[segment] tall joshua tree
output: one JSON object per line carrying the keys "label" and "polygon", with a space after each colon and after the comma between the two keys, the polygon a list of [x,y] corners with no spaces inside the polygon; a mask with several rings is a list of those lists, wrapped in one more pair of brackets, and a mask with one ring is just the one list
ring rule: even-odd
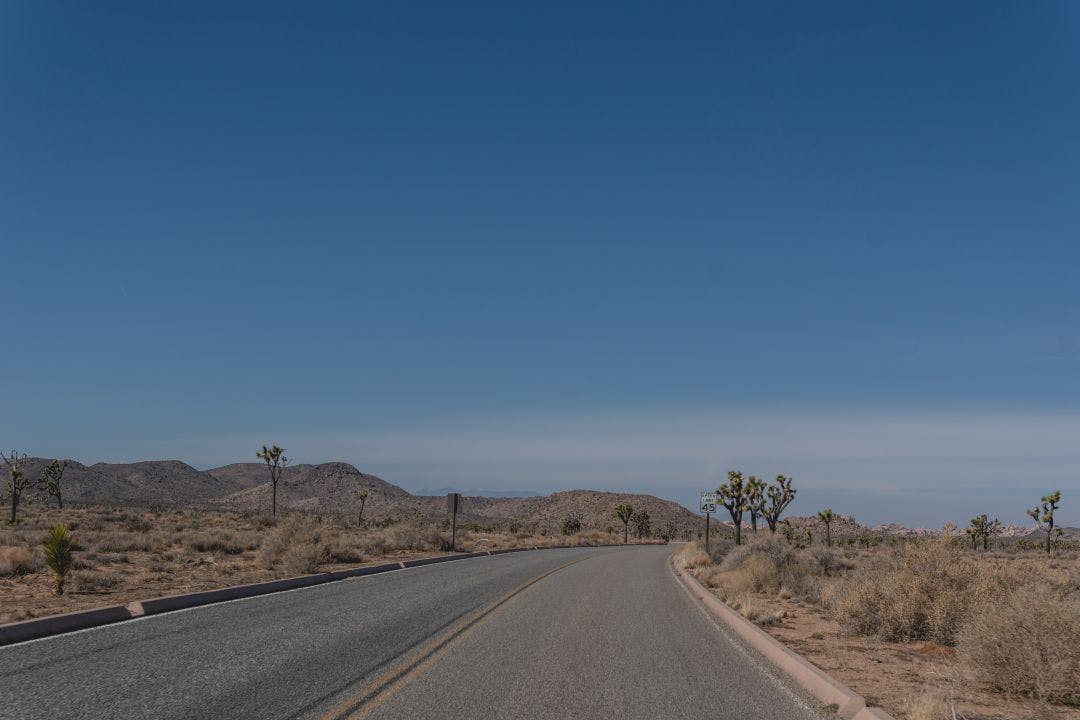
{"label": "tall joshua tree", "polygon": [[61,484],[64,473],[68,464],[66,460],[62,463],[54,459],[43,468],[38,481],[48,495],[56,499],[59,509],[63,509],[62,490]]}
{"label": "tall joshua tree", "polygon": [[989,542],[991,537],[1001,531],[1002,525],[999,519],[990,520],[986,513],[971,519],[967,533],[972,542],[973,549],[976,549],[979,541],[981,541],[983,546],[984,551],[989,549]]}
{"label": "tall joshua tree", "polygon": [[1032,509],[1028,510],[1027,514],[1033,518],[1038,528],[1046,530],[1046,549],[1048,556],[1052,553],[1054,526],[1054,514],[1061,500],[1061,491],[1059,490],[1041,498],[1041,504]]}
{"label": "tall joshua tree", "polygon": [[817,517],[825,526],[826,530],[826,543],[827,547],[831,547],[831,524],[835,518],[835,514],[831,508],[827,508],[818,512]]}
{"label": "tall joshua tree", "polygon": [[283,471],[290,461],[284,454],[284,449],[275,445],[269,448],[263,444],[261,451],[257,452],[257,457],[264,460],[268,469],[272,491],[272,515],[276,518],[276,504],[277,486]]}
{"label": "tall joshua tree", "polygon": [[368,496],[369,496],[369,490],[363,487],[359,487],[356,492],[357,496],[360,501],[360,508],[358,516],[358,527],[362,527],[362,517]]}
{"label": "tall joshua tree", "polygon": [[652,532],[651,527],[651,519],[647,509],[643,509],[633,514],[633,522],[635,526],[635,534],[638,540],[643,539],[651,536]]}
{"label": "tall joshua tree", "polygon": [[0,456],[7,465],[9,470],[9,477],[5,486],[10,498],[10,524],[16,524],[19,504],[22,494],[32,483],[21,468],[22,463],[28,455],[13,450],[10,455],[5,455],[0,451]]}
{"label": "tall joshua tree", "polygon": [[778,475],[775,483],[768,486],[765,491],[767,503],[762,506],[761,515],[765,518],[771,533],[775,534],[782,513],[793,500],[796,492],[792,487],[792,480],[782,475]]}
{"label": "tall joshua tree", "polygon": [[615,513],[617,517],[624,525],[624,544],[628,543],[628,526],[634,514],[633,506],[628,503],[622,503],[615,508]]}
{"label": "tall joshua tree", "polygon": [[752,531],[756,534],[758,527],[758,519],[764,509],[766,499],[765,497],[766,483],[752,475],[748,478],[746,486],[747,510],[750,516]]}
{"label": "tall joshua tree", "polygon": [[728,471],[728,482],[718,487],[717,492],[719,501],[728,511],[734,525],[735,539],[736,545],[741,545],[741,535],[742,517],[747,508],[747,501],[746,484],[740,471]]}

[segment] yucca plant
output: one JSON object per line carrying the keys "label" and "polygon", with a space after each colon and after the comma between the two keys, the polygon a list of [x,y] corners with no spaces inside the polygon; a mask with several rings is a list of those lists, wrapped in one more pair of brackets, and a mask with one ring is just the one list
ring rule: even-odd
{"label": "yucca plant", "polygon": [[46,564],[55,576],[57,594],[62,595],[64,591],[64,583],[66,576],[71,568],[73,560],[74,541],[66,525],[61,524],[50,528],[43,542]]}

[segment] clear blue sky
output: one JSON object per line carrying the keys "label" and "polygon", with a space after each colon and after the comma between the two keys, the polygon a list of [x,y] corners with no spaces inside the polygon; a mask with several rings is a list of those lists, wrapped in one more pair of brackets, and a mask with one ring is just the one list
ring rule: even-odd
{"label": "clear blue sky", "polygon": [[261,442],[280,442],[302,462],[341,458],[407,487],[642,488],[686,501],[731,468],[796,476],[802,513],[827,504],[865,520],[939,523],[989,511],[1015,523],[1042,493],[1060,486],[1080,525],[1080,9],[1076,2],[853,3],[84,3],[0,2],[0,248],[4,317],[0,445],[91,461],[173,456],[203,466],[251,458]]}

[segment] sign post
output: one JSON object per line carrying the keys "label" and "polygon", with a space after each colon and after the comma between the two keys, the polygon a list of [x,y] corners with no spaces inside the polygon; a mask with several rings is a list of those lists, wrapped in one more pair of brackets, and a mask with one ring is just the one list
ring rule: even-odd
{"label": "sign post", "polygon": [[449,493],[447,496],[447,503],[448,511],[452,516],[451,550],[456,552],[456,517],[462,496],[458,493]]}
{"label": "sign post", "polygon": [[700,495],[700,511],[704,512],[706,520],[705,529],[705,551],[708,556],[710,549],[710,519],[711,513],[716,511],[717,493],[702,492]]}

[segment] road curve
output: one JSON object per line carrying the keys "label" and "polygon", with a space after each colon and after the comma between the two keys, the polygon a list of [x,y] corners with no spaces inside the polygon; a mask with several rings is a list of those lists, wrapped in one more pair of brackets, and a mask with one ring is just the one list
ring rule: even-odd
{"label": "road curve", "polygon": [[669,547],[648,546],[621,548],[581,548],[493,556],[416,568],[146,618],[81,632],[0,648],[0,717],[26,720],[68,718],[337,718],[407,719],[424,718],[679,718],[803,720],[819,717],[712,622],[675,580],[666,564]]}

